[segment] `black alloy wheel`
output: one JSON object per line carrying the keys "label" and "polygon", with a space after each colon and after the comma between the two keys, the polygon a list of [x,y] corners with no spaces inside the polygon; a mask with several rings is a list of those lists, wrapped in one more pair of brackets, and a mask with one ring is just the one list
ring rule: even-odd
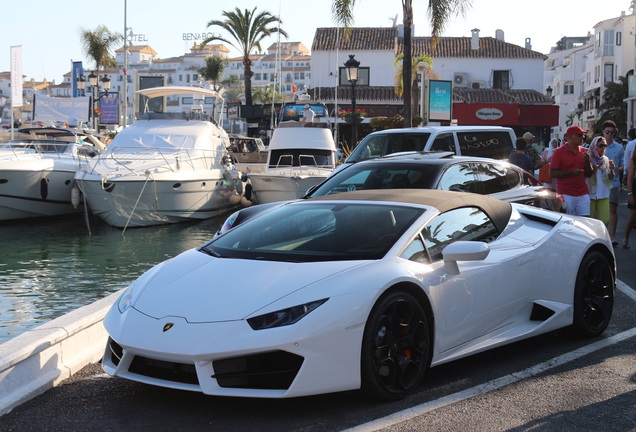
{"label": "black alloy wheel", "polygon": [[428,366],[431,352],[429,326],[425,310],[414,296],[402,291],[397,291],[380,298],[372,310],[366,324],[362,342],[361,365],[362,392],[367,396],[383,400],[394,400],[403,398],[416,388]]}
{"label": "black alloy wheel", "polygon": [[613,311],[615,291],[615,276],[611,265],[606,257],[599,252],[594,251],[587,254],[582,261],[577,276],[574,294],[574,312],[573,331],[580,336],[593,337],[601,335],[608,325]]}

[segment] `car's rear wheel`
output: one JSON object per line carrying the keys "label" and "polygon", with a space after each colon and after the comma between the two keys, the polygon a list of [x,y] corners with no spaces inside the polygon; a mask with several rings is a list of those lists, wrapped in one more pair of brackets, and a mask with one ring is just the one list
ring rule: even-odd
{"label": "car's rear wheel", "polygon": [[429,327],[425,310],[414,296],[402,291],[397,291],[380,298],[372,310],[366,324],[362,343],[361,366],[362,392],[366,395],[377,399],[390,400],[403,398],[417,387],[429,363],[430,343]]}
{"label": "car's rear wheel", "polygon": [[594,251],[587,254],[581,262],[577,276],[574,294],[574,319],[572,328],[577,335],[591,337],[601,335],[608,325],[613,311],[615,290],[615,279],[613,269],[607,258],[599,252]]}

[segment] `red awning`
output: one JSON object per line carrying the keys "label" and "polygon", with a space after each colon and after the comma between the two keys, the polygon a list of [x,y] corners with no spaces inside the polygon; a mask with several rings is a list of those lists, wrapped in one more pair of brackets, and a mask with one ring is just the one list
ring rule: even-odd
{"label": "red awning", "polygon": [[558,126],[559,109],[558,105],[526,105],[494,103],[453,103],[453,118],[457,120],[457,125],[490,125],[513,126]]}

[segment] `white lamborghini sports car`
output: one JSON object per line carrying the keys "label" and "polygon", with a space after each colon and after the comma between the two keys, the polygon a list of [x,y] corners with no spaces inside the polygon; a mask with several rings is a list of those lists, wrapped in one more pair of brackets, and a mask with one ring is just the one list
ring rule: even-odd
{"label": "white lamborghini sports car", "polygon": [[606,227],[598,220],[572,216],[474,194],[447,191],[403,189],[348,192],[288,203],[250,219],[199,247],[153,267],[131,285],[109,311],[104,322],[109,335],[102,366],[111,375],[155,385],[216,395],[279,398],[360,389],[369,396],[382,399],[399,399],[415,389],[427,368],[567,326],[577,335],[598,336],[606,329],[612,314],[615,290],[616,262]]}

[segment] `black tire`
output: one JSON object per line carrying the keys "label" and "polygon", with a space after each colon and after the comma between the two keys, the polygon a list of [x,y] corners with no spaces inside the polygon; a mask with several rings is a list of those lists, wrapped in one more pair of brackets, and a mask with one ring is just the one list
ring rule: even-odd
{"label": "black tire", "polygon": [[404,397],[416,388],[429,364],[431,352],[429,326],[425,310],[414,296],[402,291],[397,291],[380,298],[372,310],[366,324],[363,337],[361,355],[361,390],[365,396],[383,400],[396,400]]}
{"label": "black tire", "polygon": [[587,337],[593,337],[601,335],[608,325],[613,311],[615,291],[615,277],[612,266],[604,255],[595,251],[587,254],[581,262],[577,276],[573,302],[574,308],[574,319],[572,328],[575,335]]}

